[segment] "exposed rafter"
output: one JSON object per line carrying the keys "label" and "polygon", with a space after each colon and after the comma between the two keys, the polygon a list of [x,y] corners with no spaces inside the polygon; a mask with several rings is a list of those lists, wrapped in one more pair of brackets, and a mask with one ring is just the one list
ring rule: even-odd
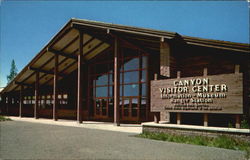
{"label": "exposed rafter", "polygon": [[106,43],[105,42],[101,42],[98,44],[87,52],[87,53],[84,54],[84,58],[85,57],[95,50],[102,45]]}
{"label": "exposed rafter", "polygon": [[33,84],[30,84],[16,81],[15,82],[16,85],[29,86],[33,86]]}
{"label": "exposed rafter", "polygon": [[107,36],[107,33],[105,37],[101,36],[99,35],[101,34],[97,34],[95,31],[91,31],[91,29],[86,30],[83,26],[80,26],[76,24],[73,24],[73,28],[74,28],[80,31],[83,31],[83,33],[90,35],[93,37],[95,37],[95,38],[100,40],[106,43],[111,44],[112,42],[110,38],[110,37]]}
{"label": "exposed rafter", "polygon": [[[29,69],[34,71],[43,73],[47,74],[51,74],[54,75],[54,72],[52,71],[44,70],[39,68],[29,67]],[[60,76],[66,76],[64,74],[60,74]]]}
{"label": "exposed rafter", "polygon": [[132,43],[128,40],[120,37],[119,35],[112,33],[110,33],[111,36],[115,38],[117,38],[124,43],[125,43],[130,46],[134,48],[138,49],[146,53],[150,53],[150,51],[149,51],[141,46],[140,46],[137,44]]}
{"label": "exposed rafter", "polygon": [[70,54],[65,53],[61,51],[56,50],[51,48],[47,48],[47,51],[52,53],[56,54],[69,58],[76,60],[77,60],[77,56]]}
{"label": "exposed rafter", "polygon": [[77,35],[76,37],[67,44],[60,50],[63,51],[73,44],[75,42],[78,40],[79,36]]}

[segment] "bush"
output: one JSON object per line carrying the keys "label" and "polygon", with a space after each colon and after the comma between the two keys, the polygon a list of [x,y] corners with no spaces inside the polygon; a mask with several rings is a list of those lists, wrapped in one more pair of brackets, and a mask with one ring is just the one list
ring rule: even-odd
{"label": "bush", "polygon": [[247,120],[245,119],[244,118],[241,122],[241,128],[244,129],[249,129],[250,128]]}

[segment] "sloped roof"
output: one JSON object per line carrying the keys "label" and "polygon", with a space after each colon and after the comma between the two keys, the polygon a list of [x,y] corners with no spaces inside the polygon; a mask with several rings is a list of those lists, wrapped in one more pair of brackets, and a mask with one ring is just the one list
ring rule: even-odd
{"label": "sloped roof", "polygon": [[[163,39],[171,40],[175,38],[178,34],[174,32],[170,32],[150,29],[120,25],[108,23],[86,20],[72,18],[42,49],[22,70],[0,93],[9,92],[15,90],[20,90],[20,85],[18,84],[34,85],[35,81],[35,73],[37,70],[42,71],[39,76],[39,83],[42,85],[52,85],[53,83],[54,54],[59,54],[59,72],[61,76],[59,79],[77,69],[77,54],[79,54],[79,29],[83,31],[83,43],[84,57],[87,61],[91,59],[101,52],[110,49],[112,46],[112,38],[110,38],[110,32],[116,34],[124,35],[125,38],[130,38],[141,41],[144,44],[151,44],[149,45],[143,45],[147,49],[151,49],[155,50],[159,49],[159,42]],[[188,44],[222,49],[231,50],[244,53],[249,53],[249,44],[238,43],[223,41],[205,39],[186,36],[181,36],[182,40]]]}

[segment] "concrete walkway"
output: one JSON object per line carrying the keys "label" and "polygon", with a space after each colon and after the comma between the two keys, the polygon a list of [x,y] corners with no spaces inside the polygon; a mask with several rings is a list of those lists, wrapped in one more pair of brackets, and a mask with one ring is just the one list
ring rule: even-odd
{"label": "concrete walkway", "polygon": [[90,129],[97,129],[111,131],[123,132],[130,133],[134,133],[138,134],[142,132],[142,126],[138,124],[121,124],[120,126],[116,126],[112,123],[108,122],[87,121],[83,121],[83,123],[81,124],[74,120],[68,120],[60,119],[57,121],[55,121],[51,119],[47,119],[41,118],[37,119],[24,117],[21,118],[19,117],[10,116],[8,117],[14,121],[20,121],[27,122],[38,123],[54,125],[62,126],[77,127],[85,128]]}
{"label": "concrete walkway", "polygon": [[[85,159],[92,160],[244,160],[244,152],[240,151],[194,145],[159,141],[135,137],[136,134],[133,133],[117,132],[93,129],[89,129],[84,127],[71,127],[38,123],[34,123],[17,121],[5,121],[0,123],[0,159],[13,159],[42,160],[40,159],[71,160]],[[35,121],[42,121],[41,119]],[[81,124],[84,126],[88,124]]]}

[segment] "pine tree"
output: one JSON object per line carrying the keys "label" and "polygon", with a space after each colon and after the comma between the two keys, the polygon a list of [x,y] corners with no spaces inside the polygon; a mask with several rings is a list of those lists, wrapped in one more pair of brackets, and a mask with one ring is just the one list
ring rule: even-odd
{"label": "pine tree", "polygon": [[17,70],[14,59],[13,59],[11,63],[11,66],[10,73],[7,77],[7,82],[9,83],[14,79],[17,74]]}

